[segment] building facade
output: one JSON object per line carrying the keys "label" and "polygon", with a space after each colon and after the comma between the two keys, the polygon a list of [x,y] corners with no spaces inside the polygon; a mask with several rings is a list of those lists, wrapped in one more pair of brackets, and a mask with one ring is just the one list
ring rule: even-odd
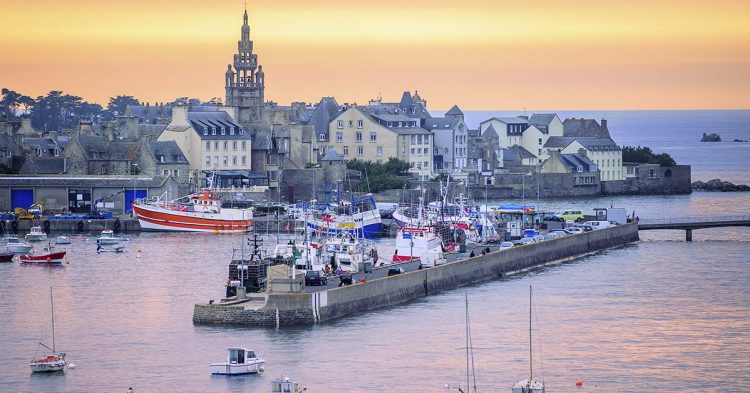
{"label": "building facade", "polygon": [[264,105],[265,76],[262,67],[258,62],[258,56],[253,51],[253,42],[250,38],[250,28],[246,9],[243,16],[243,24],[241,28],[241,38],[237,43],[237,52],[234,56],[233,63],[228,65],[225,75],[226,105],[238,108],[236,120],[241,124],[262,122],[262,112]]}

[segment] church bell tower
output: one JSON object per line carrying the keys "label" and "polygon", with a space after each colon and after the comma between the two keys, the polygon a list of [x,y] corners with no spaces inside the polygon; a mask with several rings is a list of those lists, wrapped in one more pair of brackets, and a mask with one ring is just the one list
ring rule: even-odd
{"label": "church bell tower", "polygon": [[238,43],[237,53],[234,55],[233,64],[229,64],[225,74],[226,106],[238,107],[238,121],[242,124],[257,123],[261,122],[262,110],[264,103],[264,93],[265,81],[262,66],[258,64],[257,54],[253,54],[253,42],[250,38],[250,29],[247,10],[245,9],[241,31],[241,39]]}

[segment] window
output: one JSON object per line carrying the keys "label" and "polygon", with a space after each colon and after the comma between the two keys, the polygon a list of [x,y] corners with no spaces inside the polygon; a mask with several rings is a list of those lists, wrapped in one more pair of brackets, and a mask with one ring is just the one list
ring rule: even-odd
{"label": "window", "polygon": [[422,168],[422,164],[421,162],[417,162],[417,169],[421,169]]}
{"label": "window", "polygon": [[424,148],[424,153],[425,155],[429,155],[429,148]]}
{"label": "window", "polygon": [[425,169],[429,169],[429,163],[428,161],[424,161],[424,167]]}
{"label": "window", "polygon": [[241,148],[242,150],[246,150],[246,141],[242,141],[241,144]]}
{"label": "window", "polygon": [[363,155],[363,146],[358,146],[357,149],[357,153],[359,157],[362,157]]}
{"label": "window", "polygon": [[174,171],[173,169],[173,175],[174,177],[178,177],[179,175],[179,170],[175,169]]}
{"label": "window", "polygon": [[244,133],[244,130],[241,128],[238,129],[238,134],[241,135],[245,134]]}
{"label": "window", "polygon": [[223,164],[224,166],[228,166],[228,156],[223,156]]}
{"label": "window", "polygon": [[337,128],[342,129],[343,129],[344,124],[343,120],[338,120],[337,123]]}
{"label": "window", "polygon": [[348,146],[344,146],[343,149],[343,156],[348,156],[349,152],[349,148]]}
{"label": "window", "polygon": [[361,143],[362,141],[362,132],[358,132],[360,131],[356,132],[356,142]]}
{"label": "window", "polygon": [[418,135],[417,138],[417,144],[423,144],[423,137],[422,135]]}
{"label": "window", "polygon": [[363,129],[363,120],[358,120],[357,123],[357,128],[361,129],[362,127]]}
{"label": "window", "polygon": [[163,155],[158,155],[158,161],[162,163],[166,162],[165,161],[165,156]]}
{"label": "window", "polygon": [[220,142],[216,141],[214,143],[214,150],[217,150],[218,152],[219,147],[219,143]]}
{"label": "window", "polygon": [[230,127],[230,135],[235,135],[235,131],[234,127]]}
{"label": "window", "polygon": [[219,156],[214,156],[214,166],[218,166],[219,164]]}
{"label": "window", "polygon": [[163,169],[163,176],[169,176],[169,170],[165,169],[164,171]]}
{"label": "window", "polygon": [[203,135],[208,135],[208,127],[204,126],[203,129]]}
{"label": "window", "polygon": [[370,142],[372,143],[376,143],[377,141],[377,134],[374,132],[370,132]]}
{"label": "window", "polygon": [[211,150],[211,143],[212,142],[208,141],[206,143],[206,150],[209,151]]}
{"label": "window", "polygon": [[228,148],[228,141],[224,141],[223,144],[223,150],[225,150],[225,152]]}
{"label": "window", "polygon": [[216,127],[211,127],[211,129],[212,135],[216,135]]}
{"label": "window", "polygon": [[417,148],[417,155],[422,155],[422,148]]}
{"label": "window", "polygon": [[411,147],[413,148],[410,148],[410,153],[411,155],[415,155],[415,148]]}
{"label": "window", "polygon": [[383,155],[383,150],[382,146],[377,146],[377,157],[382,157]]}
{"label": "window", "polygon": [[541,156],[542,154],[542,149],[538,149],[538,155]]}
{"label": "window", "polygon": [[226,135],[226,129],[223,125],[221,128],[221,135]]}
{"label": "window", "polygon": [[237,141],[233,141],[232,145],[232,149],[235,150],[237,150]]}
{"label": "window", "polygon": [[210,156],[206,156],[206,166],[210,166],[211,162],[211,158]]}
{"label": "window", "polygon": [[324,141],[326,140],[325,135],[326,134],[319,134],[319,141]]}
{"label": "window", "polygon": [[351,127],[353,126],[353,121],[351,120],[348,121],[348,126]]}
{"label": "window", "polygon": [[336,135],[336,139],[337,143],[342,143],[343,141],[343,132],[337,132]]}
{"label": "window", "polygon": [[241,159],[241,163],[243,166],[246,165],[246,156],[242,156]]}
{"label": "window", "polygon": [[101,165],[101,172],[99,173],[103,174],[106,174],[106,164],[102,164],[104,165]]}
{"label": "window", "polygon": [[416,143],[416,135],[411,135],[410,139],[411,145],[415,145]]}
{"label": "window", "polygon": [[232,165],[235,166],[237,165],[237,156],[233,156],[232,159]]}

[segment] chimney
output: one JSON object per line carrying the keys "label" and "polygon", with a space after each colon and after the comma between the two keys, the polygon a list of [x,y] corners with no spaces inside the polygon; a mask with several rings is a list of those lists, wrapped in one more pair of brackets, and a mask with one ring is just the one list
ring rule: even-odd
{"label": "chimney", "polygon": [[603,118],[601,120],[601,128],[604,129],[608,129],[607,126],[607,120]]}

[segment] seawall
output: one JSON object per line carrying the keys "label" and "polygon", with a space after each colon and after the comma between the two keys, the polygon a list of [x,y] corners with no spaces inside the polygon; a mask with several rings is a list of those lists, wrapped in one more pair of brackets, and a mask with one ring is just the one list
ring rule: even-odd
{"label": "seawall", "polygon": [[373,280],[366,283],[331,289],[314,293],[286,294],[269,293],[264,304],[239,304],[230,306],[219,304],[195,304],[193,319],[194,324],[218,324],[256,326],[302,325],[325,321],[356,313],[399,304],[421,297],[471,284],[500,278],[509,274],[562,259],[579,256],[604,249],[622,245],[639,240],[637,223],[623,225],[513,248],[445,264],[440,266]]}
{"label": "seawall", "polygon": [[137,220],[128,218],[118,219],[77,219],[73,220],[51,219],[42,218],[34,220],[4,220],[0,221],[0,229],[2,229],[7,233],[25,233],[29,231],[32,226],[40,226],[46,231],[50,233],[77,232],[100,232],[105,229],[109,229],[118,232],[136,232],[142,230]]}

